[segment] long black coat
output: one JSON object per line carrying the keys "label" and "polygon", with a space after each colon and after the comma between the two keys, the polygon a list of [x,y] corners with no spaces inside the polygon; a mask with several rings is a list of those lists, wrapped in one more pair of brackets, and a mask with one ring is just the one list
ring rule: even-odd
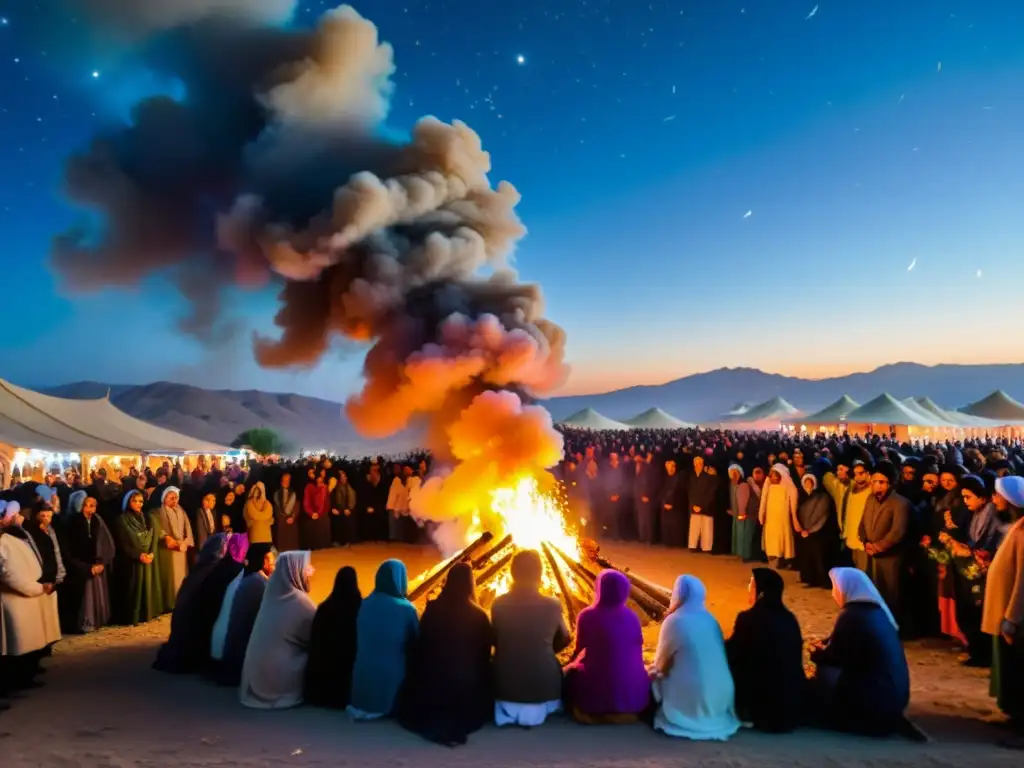
{"label": "long black coat", "polygon": [[897,631],[882,608],[874,603],[854,602],[845,605],[838,618],[828,645],[813,654],[812,659],[819,667],[826,666],[839,670],[834,688],[823,703],[828,725],[839,730],[866,735],[883,736],[899,731],[910,697],[910,685],[908,665]]}
{"label": "long black coat", "polygon": [[781,601],[767,597],[760,598],[751,608],[737,615],[734,630],[726,645],[727,654],[735,686],[736,710],[742,720],[751,722],[759,730],[775,733],[791,732],[802,724],[806,715],[807,682],[803,670],[803,643],[801,629],[796,618]]}
{"label": "long black coat", "polygon": [[332,593],[317,609],[312,625],[303,696],[306,703],[313,706],[344,709],[350,702],[353,668],[355,663],[357,633],[356,622],[362,600],[354,569],[344,568],[338,572]]}
{"label": "long black coat", "polygon": [[399,721],[403,727],[432,741],[449,746],[464,743],[469,735],[479,729],[493,717],[494,702],[493,697],[491,651],[494,644],[492,630],[487,614],[474,603],[441,597],[429,603],[420,621],[418,637],[412,652],[399,702]]}

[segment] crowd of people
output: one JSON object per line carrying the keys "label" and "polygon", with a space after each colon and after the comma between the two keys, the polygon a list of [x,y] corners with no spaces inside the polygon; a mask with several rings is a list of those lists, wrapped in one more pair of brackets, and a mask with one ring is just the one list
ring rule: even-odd
{"label": "crowd of people", "polygon": [[[369,541],[424,542],[430,527],[410,514],[410,498],[429,471],[429,456],[411,456],[402,461],[313,459],[184,471],[175,464],[111,479],[97,471],[86,484],[74,473],[16,487],[1,494],[0,586],[5,634],[0,679],[9,690],[39,685],[40,662],[63,633],[87,632],[108,623],[135,624],[171,612],[171,635],[153,666],[168,672],[202,673],[221,683],[239,686],[243,703],[260,708],[308,703],[346,707],[357,720],[394,715],[406,726],[442,743],[457,743],[486,720],[532,726],[561,706],[583,721],[649,718],[660,731],[695,738],[728,738],[742,720],[769,730],[789,730],[816,712],[817,722],[865,733],[899,730],[910,689],[900,639],[947,634],[964,648],[963,663],[992,667],[992,694],[1017,729],[1024,715],[1024,520],[1024,446],[1001,440],[912,445],[887,439],[690,430],[611,432],[565,430],[566,458],[556,469],[572,513],[599,540],[629,540],[737,557],[755,566],[752,609],[740,616],[727,646],[703,605],[703,586],[690,576],[677,581],[654,667],[639,670],[639,627],[630,623],[614,572],[601,573],[599,595],[570,633],[556,604],[539,594],[528,551],[516,559],[515,588],[495,601],[490,618],[475,605],[472,577],[458,566],[421,618],[407,601],[405,566],[393,560],[381,566],[373,593],[362,601],[352,569],[339,571],[332,596],[318,608],[309,600],[310,550]],[[812,654],[819,672],[810,684],[803,680],[799,626],[782,604],[780,569],[795,569],[806,588],[831,588],[843,610],[831,640]],[[575,635],[576,651],[565,670],[556,661]],[[447,628],[465,627],[456,643]],[[541,626],[551,637],[529,636]]]}

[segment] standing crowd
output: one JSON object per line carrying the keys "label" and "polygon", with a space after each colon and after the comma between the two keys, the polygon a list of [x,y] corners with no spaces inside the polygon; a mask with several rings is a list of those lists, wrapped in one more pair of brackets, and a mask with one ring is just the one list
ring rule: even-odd
{"label": "standing crowd", "polygon": [[[409,514],[409,496],[429,471],[426,455],[395,463],[320,459],[184,471],[175,464],[110,480],[101,469],[85,484],[74,474],[21,485],[0,495],[0,595],[4,628],[0,681],[8,691],[40,685],[41,662],[63,633],[86,632],[109,623],[137,624],[171,612],[171,634],[153,665],[164,672],[204,674],[220,684],[238,685],[243,704],[271,708],[309,703],[346,707],[356,720],[395,716],[406,726],[442,743],[458,743],[485,721],[532,726],[563,707],[583,722],[646,718],[665,733],[693,738],[728,738],[743,720],[768,730],[789,730],[807,721],[868,734],[902,731],[910,686],[900,638],[947,634],[963,646],[963,663],[992,667],[992,692],[1015,728],[1022,721],[1024,588],[1024,451],[1014,442],[900,445],[886,439],[697,431],[596,433],[566,430],[566,458],[556,469],[571,509],[596,539],[625,539],[738,557],[754,566],[751,609],[740,616],[728,645],[704,606],[704,586],[690,576],[678,579],[653,666],[640,670],[642,644],[614,572],[602,573],[594,603],[570,634],[557,603],[539,593],[541,563],[526,551],[516,558],[513,589],[496,600],[489,618],[475,603],[472,575],[458,565],[421,618],[408,602],[406,568],[395,560],[381,565],[373,593],[363,601],[352,568],[338,572],[333,593],[318,609],[309,598],[310,550],[369,541],[423,542],[428,529]],[[777,569],[795,569],[806,588],[830,587],[843,611],[833,634],[812,656],[819,670],[810,684],[802,677],[800,628],[783,605]],[[557,657],[576,636],[572,661],[563,669]]]}

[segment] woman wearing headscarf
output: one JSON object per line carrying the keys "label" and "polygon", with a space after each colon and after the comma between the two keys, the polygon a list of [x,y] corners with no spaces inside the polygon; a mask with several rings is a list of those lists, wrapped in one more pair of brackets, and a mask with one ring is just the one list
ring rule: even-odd
{"label": "woman wearing headscarf", "polygon": [[465,744],[470,734],[478,730],[491,718],[493,710],[492,661],[493,637],[489,618],[476,602],[474,577],[470,564],[460,562],[450,570],[440,595],[429,602],[420,621],[418,634],[414,642],[399,702],[399,722],[405,728],[433,742],[450,747]]}
{"label": "woman wearing headscarf", "polygon": [[220,533],[209,538],[197,558],[195,565],[182,583],[171,617],[170,637],[160,648],[152,667],[159,671],[175,674],[182,674],[200,671],[205,657],[206,641],[198,630],[198,618],[201,595],[206,586],[210,576],[227,552],[228,539],[233,535]]}
{"label": "woman wearing headscarf", "polygon": [[59,627],[59,606],[57,589],[61,587],[66,577],[66,571],[58,538],[53,526],[53,510],[45,501],[38,499],[33,505],[32,518],[23,526],[29,536],[41,563],[42,571],[40,583],[53,585],[54,590],[44,596],[43,601],[49,604],[47,613],[58,617],[57,622]]}
{"label": "woman wearing headscarf", "polygon": [[509,591],[495,599],[491,610],[495,644],[494,664],[495,672],[495,721],[498,726],[511,725],[533,727],[543,725],[548,715],[562,710],[563,676],[557,654],[569,646],[571,635],[565,624],[560,602],[541,593],[543,566],[540,556],[535,550],[521,550],[513,557],[510,568],[513,581]]}
{"label": "woman wearing headscarf", "polygon": [[1007,532],[993,559],[987,575],[982,618],[982,632],[992,636],[993,652],[990,693],[997,701],[999,708],[1009,719],[1018,739],[1013,745],[1019,748],[1024,745],[1018,740],[1024,735],[1024,519],[1019,519],[1024,506],[1024,478],[1017,476],[1007,476],[996,479],[994,500],[996,508],[1017,519]]}
{"label": "woman wearing headscarf", "polygon": [[810,587],[831,588],[831,583],[828,573],[834,562],[833,550],[838,540],[838,519],[833,498],[824,488],[820,487],[815,475],[807,471],[800,480],[806,493],[798,507],[797,518],[798,526],[796,544],[801,582]]}
{"label": "woman wearing headscarf", "polygon": [[992,489],[980,476],[968,474],[960,480],[960,490],[964,505],[971,515],[965,526],[958,527],[949,534],[940,534],[940,539],[950,551],[956,587],[956,623],[967,642],[966,653],[960,660],[967,666],[987,668],[991,666],[992,640],[981,629],[983,602],[987,569],[1008,527],[999,518],[992,502]]}
{"label": "woman wearing headscarf", "polygon": [[762,549],[772,564],[778,567],[786,567],[795,557],[795,546],[794,531],[798,524],[797,515],[799,494],[791,478],[789,469],[783,464],[778,463],[772,466],[767,483],[763,488],[759,511],[759,522],[762,527]]}
{"label": "woman wearing headscarf", "polygon": [[[228,620],[219,664],[211,664],[214,678],[220,685],[239,686],[246,653],[260,607],[270,579],[276,569],[276,556],[267,545],[255,545],[249,551],[241,582],[235,592]],[[261,547],[263,551],[261,558],[258,551]]]}
{"label": "woman wearing headscarf", "polygon": [[348,474],[342,469],[338,473],[336,485],[330,491],[331,530],[332,539],[334,543],[347,546],[358,543],[359,539],[358,535],[357,500],[356,491],[349,481]]}
{"label": "woman wearing headscarf", "polygon": [[66,634],[82,634],[107,625],[111,619],[111,596],[107,575],[116,555],[115,541],[104,520],[97,513],[99,503],[82,489],[70,494],[64,536],[64,551],[67,576],[59,597],[62,631]]}
{"label": "woman wearing headscarf", "polygon": [[159,541],[161,534],[158,515],[143,513],[145,497],[141,491],[135,490],[127,492],[122,502],[123,514],[115,520],[115,539],[117,546],[114,569],[117,583],[115,607],[116,622],[128,625],[135,625],[152,620],[164,612],[162,592],[157,562]]}
{"label": "woman wearing headscarf", "polygon": [[245,528],[244,523],[239,525],[234,518],[237,505],[237,498],[235,492],[231,487],[224,486],[219,493],[216,511],[216,517],[218,526],[217,530],[226,533],[240,532]]}
{"label": "woman wearing headscarf", "polygon": [[240,684],[240,701],[244,706],[261,709],[278,709],[294,707],[303,703],[303,686],[313,619],[317,608],[309,596],[310,581],[313,571],[310,551],[296,551],[282,554],[270,579],[247,646]]}
{"label": "woman wearing headscarf", "polygon": [[292,474],[288,472],[283,472],[280,479],[280,487],[275,491],[273,500],[275,519],[274,531],[277,549],[282,552],[299,549],[300,543],[298,518],[301,511],[298,496],[292,486]]}
{"label": "woman wearing headscarf", "polygon": [[405,677],[408,656],[415,640],[419,622],[416,610],[406,597],[408,583],[405,565],[400,561],[392,559],[382,562],[376,573],[374,590],[363,602],[357,618],[356,658],[353,670],[351,699],[347,712],[356,720],[367,720],[390,716],[394,710],[399,689]]}
{"label": "woman wearing headscarf", "polygon": [[566,667],[565,694],[570,713],[577,721],[585,723],[619,723],[636,721],[650,704],[650,683],[643,660],[643,636],[639,618],[627,605],[631,584],[624,574],[615,570],[604,570],[598,575],[593,603],[581,611],[577,620],[576,642],[571,663]]}
{"label": "woman wearing headscarf", "polygon": [[159,541],[160,553],[158,560],[163,598],[164,611],[173,611],[178,592],[188,572],[188,552],[195,544],[190,522],[186,513],[178,504],[180,491],[175,486],[167,486],[161,493],[159,509],[154,512],[158,517],[161,533]]}
{"label": "woman wearing headscarf", "polygon": [[815,709],[825,727],[856,734],[881,737],[904,731],[906,727],[904,712],[909,703],[910,691],[909,672],[896,621],[877,589],[865,573],[855,568],[835,568],[829,573],[833,583],[833,597],[841,610],[830,637],[811,652],[811,659],[818,667],[812,683]]}
{"label": "woman wearing headscarf", "polygon": [[[262,567],[265,558],[272,550],[272,545],[266,544],[249,546],[244,554],[244,558],[238,571],[225,590],[210,635],[210,647],[209,654],[211,663],[207,670],[212,673],[223,657],[225,644],[231,612],[235,596],[242,581],[248,574]],[[250,563],[258,564],[256,568],[250,569]],[[229,541],[229,556],[231,551]]]}
{"label": "woman wearing headscarf", "polygon": [[928,549],[929,558],[935,562],[935,591],[937,595],[940,630],[942,634],[954,639],[966,647],[967,641],[957,624],[956,615],[956,585],[955,568],[950,559],[949,546],[955,540],[951,537],[960,528],[966,528],[971,514],[964,506],[959,484],[961,478],[967,474],[966,469],[958,465],[942,467],[939,476],[940,492],[935,500],[932,521],[929,531],[921,540],[921,545]]}
{"label": "woman wearing headscarf", "polygon": [[317,609],[312,628],[304,691],[304,702],[313,706],[341,709],[348,707],[351,691],[353,670],[356,654],[356,622],[362,601],[356,570],[348,565],[338,570],[331,594]]}
{"label": "woman wearing headscarf", "polygon": [[731,553],[742,558],[745,563],[755,559],[757,548],[755,537],[759,527],[758,517],[760,498],[749,483],[745,481],[743,468],[738,464],[733,464],[728,469],[729,481],[729,514],[733,519],[732,532]]}
{"label": "woman wearing headscarf", "polygon": [[705,605],[706,591],[701,581],[694,576],[683,575],[676,580],[667,617],[661,627],[655,659],[649,671],[652,679],[652,691],[656,706],[654,728],[670,736],[698,740],[726,741],[741,727],[734,709],[734,685],[726,655],[724,638],[720,627]]}
{"label": "woman wearing headscarf", "polygon": [[[212,635],[228,591],[234,584],[236,589],[243,572],[250,546],[247,534],[229,534],[227,538],[226,553],[215,565],[207,577],[202,583],[202,588],[198,596],[195,612],[194,627],[195,660],[198,670],[209,671],[211,664]],[[223,637],[218,644],[220,651],[223,647]],[[261,546],[270,547],[269,543]],[[261,562],[263,555],[259,554]]]}
{"label": "woman wearing headscarf", "polygon": [[266,488],[262,482],[256,482],[251,488],[244,509],[244,515],[248,532],[248,540],[253,543],[269,543],[273,542],[272,527],[274,520],[274,512],[272,503],[266,498]]}
{"label": "woman wearing headscarf", "polygon": [[803,668],[803,643],[800,625],[796,618],[783,603],[784,581],[777,572],[769,568],[754,568],[750,584],[750,607],[737,615],[732,635],[726,643],[727,656],[735,687],[735,706],[739,719],[762,731],[773,733],[786,733],[794,730],[802,724],[806,714],[805,704],[807,683]]}

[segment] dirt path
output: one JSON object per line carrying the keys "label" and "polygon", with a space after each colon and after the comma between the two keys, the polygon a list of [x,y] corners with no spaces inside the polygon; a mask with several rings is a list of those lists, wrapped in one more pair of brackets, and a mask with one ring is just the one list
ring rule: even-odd
{"label": "dirt path", "polygon": [[[388,722],[354,726],[342,714],[308,709],[271,713],[246,710],[238,704],[235,691],[216,688],[190,677],[169,677],[149,670],[157,645],[166,637],[167,619],[137,629],[112,629],[62,642],[49,665],[47,685],[14,702],[12,710],[0,716],[0,767],[5,768],[184,768],[188,767],[255,768],[262,766],[392,766],[396,768],[514,767],[521,768],[651,768],[793,766],[844,768],[848,766],[1020,766],[1021,756],[994,746],[1001,733],[986,722],[999,716],[987,694],[987,674],[959,667],[949,646],[912,644],[908,649],[913,685],[911,715],[936,741],[925,746],[894,740],[879,742],[810,731],[780,738],[745,732],[726,744],[692,744],[664,738],[642,727],[582,727],[558,720],[532,732],[485,729],[464,748],[452,751],[426,744]],[[736,612],[745,606],[749,569],[730,558],[698,556],[656,548],[625,545],[607,548],[605,553],[619,565],[631,565],[642,575],[669,586],[682,571],[698,575],[709,588],[710,607],[729,632]],[[387,556],[405,559],[412,575],[437,561],[427,549],[368,547],[317,553],[313,594],[319,601],[329,592],[337,566],[350,563],[357,568],[364,591],[370,589],[376,565]],[[834,619],[835,607],[828,592],[800,589],[787,573],[787,600],[808,635],[826,635]]]}

